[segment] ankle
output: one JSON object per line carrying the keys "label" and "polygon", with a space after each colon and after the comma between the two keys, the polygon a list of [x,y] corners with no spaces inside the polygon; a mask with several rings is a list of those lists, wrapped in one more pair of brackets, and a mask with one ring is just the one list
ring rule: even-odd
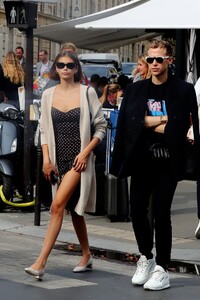
{"label": "ankle", "polygon": [[85,252],[87,253],[82,253],[82,257],[86,259],[89,259],[91,256],[91,252]]}
{"label": "ankle", "polygon": [[35,269],[40,270],[45,268],[46,263],[42,261],[37,261],[31,266]]}

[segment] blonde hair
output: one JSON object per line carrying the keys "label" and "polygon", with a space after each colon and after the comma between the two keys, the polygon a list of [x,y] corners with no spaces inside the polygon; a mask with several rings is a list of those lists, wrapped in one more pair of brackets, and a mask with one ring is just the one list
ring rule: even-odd
{"label": "blonde hair", "polygon": [[152,40],[152,41],[149,45],[147,51],[150,49],[153,49],[162,48],[166,49],[166,54],[171,57],[172,56],[173,56],[174,47],[173,42],[165,40]]}
{"label": "blonde hair", "polygon": [[70,42],[67,42],[65,43],[61,46],[60,51],[65,51],[65,50],[69,51],[69,49],[72,50],[73,53],[77,53],[77,47],[75,46],[76,45]]}
{"label": "blonde hair", "polygon": [[[147,72],[146,73],[143,77],[142,79],[147,79],[151,77],[151,72],[149,68],[149,66],[144,55],[143,54],[139,56],[137,61],[140,61],[145,64],[147,68]],[[137,73],[138,75],[138,66],[136,65],[137,66],[133,69],[132,74],[133,78]]]}
{"label": "blonde hair", "polygon": [[3,72],[5,77],[9,78],[12,83],[17,85],[19,84],[23,85],[24,83],[25,78],[25,74],[21,65],[15,53],[11,51],[9,52],[8,52],[4,58],[2,66],[3,68]]}

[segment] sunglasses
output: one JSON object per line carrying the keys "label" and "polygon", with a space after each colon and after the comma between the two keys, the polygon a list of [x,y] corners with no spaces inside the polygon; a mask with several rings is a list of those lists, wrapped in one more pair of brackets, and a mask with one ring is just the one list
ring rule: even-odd
{"label": "sunglasses", "polygon": [[146,59],[147,63],[152,64],[155,59],[157,63],[162,64],[164,60],[164,59],[168,59],[170,57],[168,56],[163,56],[153,57],[147,56]]}
{"label": "sunglasses", "polygon": [[62,62],[57,62],[56,65],[57,68],[60,69],[64,69],[64,67],[68,68],[69,69],[74,69],[76,65],[76,64],[72,62],[70,63],[66,63],[66,64]]}

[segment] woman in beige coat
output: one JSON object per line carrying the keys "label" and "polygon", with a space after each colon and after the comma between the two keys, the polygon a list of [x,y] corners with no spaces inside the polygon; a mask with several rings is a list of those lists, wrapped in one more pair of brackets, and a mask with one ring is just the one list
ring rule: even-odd
{"label": "woman in beige coat", "polygon": [[[94,169],[95,158],[93,151],[94,149],[104,137],[106,129],[106,122],[101,109],[101,106],[94,89],[90,87],[87,94],[87,87],[80,84],[80,79],[82,75],[81,67],[77,56],[69,52],[58,54],[55,60],[56,70],[54,78],[58,75],[61,83],[54,87],[47,89],[43,94],[41,102],[41,115],[40,122],[41,140],[43,155],[43,171],[45,178],[53,183],[53,179],[57,177],[61,179],[53,187],[55,194],[51,207],[51,214],[50,221],[42,249],[39,256],[33,265],[29,268],[25,268],[25,272],[36,277],[37,279],[41,279],[44,273],[47,260],[61,228],[64,212],[66,207],[70,210],[74,227],[82,249],[82,257],[78,265],[74,268],[73,272],[83,272],[92,269],[92,259],[89,247],[86,225],[83,215],[85,211],[90,212],[95,212],[96,191],[95,168]],[[91,139],[91,123],[94,128],[94,133]]]}

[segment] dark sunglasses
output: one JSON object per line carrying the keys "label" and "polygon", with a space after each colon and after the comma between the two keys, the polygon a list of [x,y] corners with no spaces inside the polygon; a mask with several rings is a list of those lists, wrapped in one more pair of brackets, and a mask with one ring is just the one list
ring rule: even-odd
{"label": "dark sunglasses", "polygon": [[66,63],[66,64],[62,62],[58,62],[57,61],[56,66],[58,69],[64,69],[62,68],[67,67],[69,69],[74,69],[76,65],[74,65],[76,64],[72,62],[70,63]]}
{"label": "dark sunglasses", "polygon": [[153,57],[147,56],[146,59],[147,63],[152,64],[155,59],[157,63],[162,64],[164,60],[164,59],[168,59],[170,57],[168,56],[163,56]]}

